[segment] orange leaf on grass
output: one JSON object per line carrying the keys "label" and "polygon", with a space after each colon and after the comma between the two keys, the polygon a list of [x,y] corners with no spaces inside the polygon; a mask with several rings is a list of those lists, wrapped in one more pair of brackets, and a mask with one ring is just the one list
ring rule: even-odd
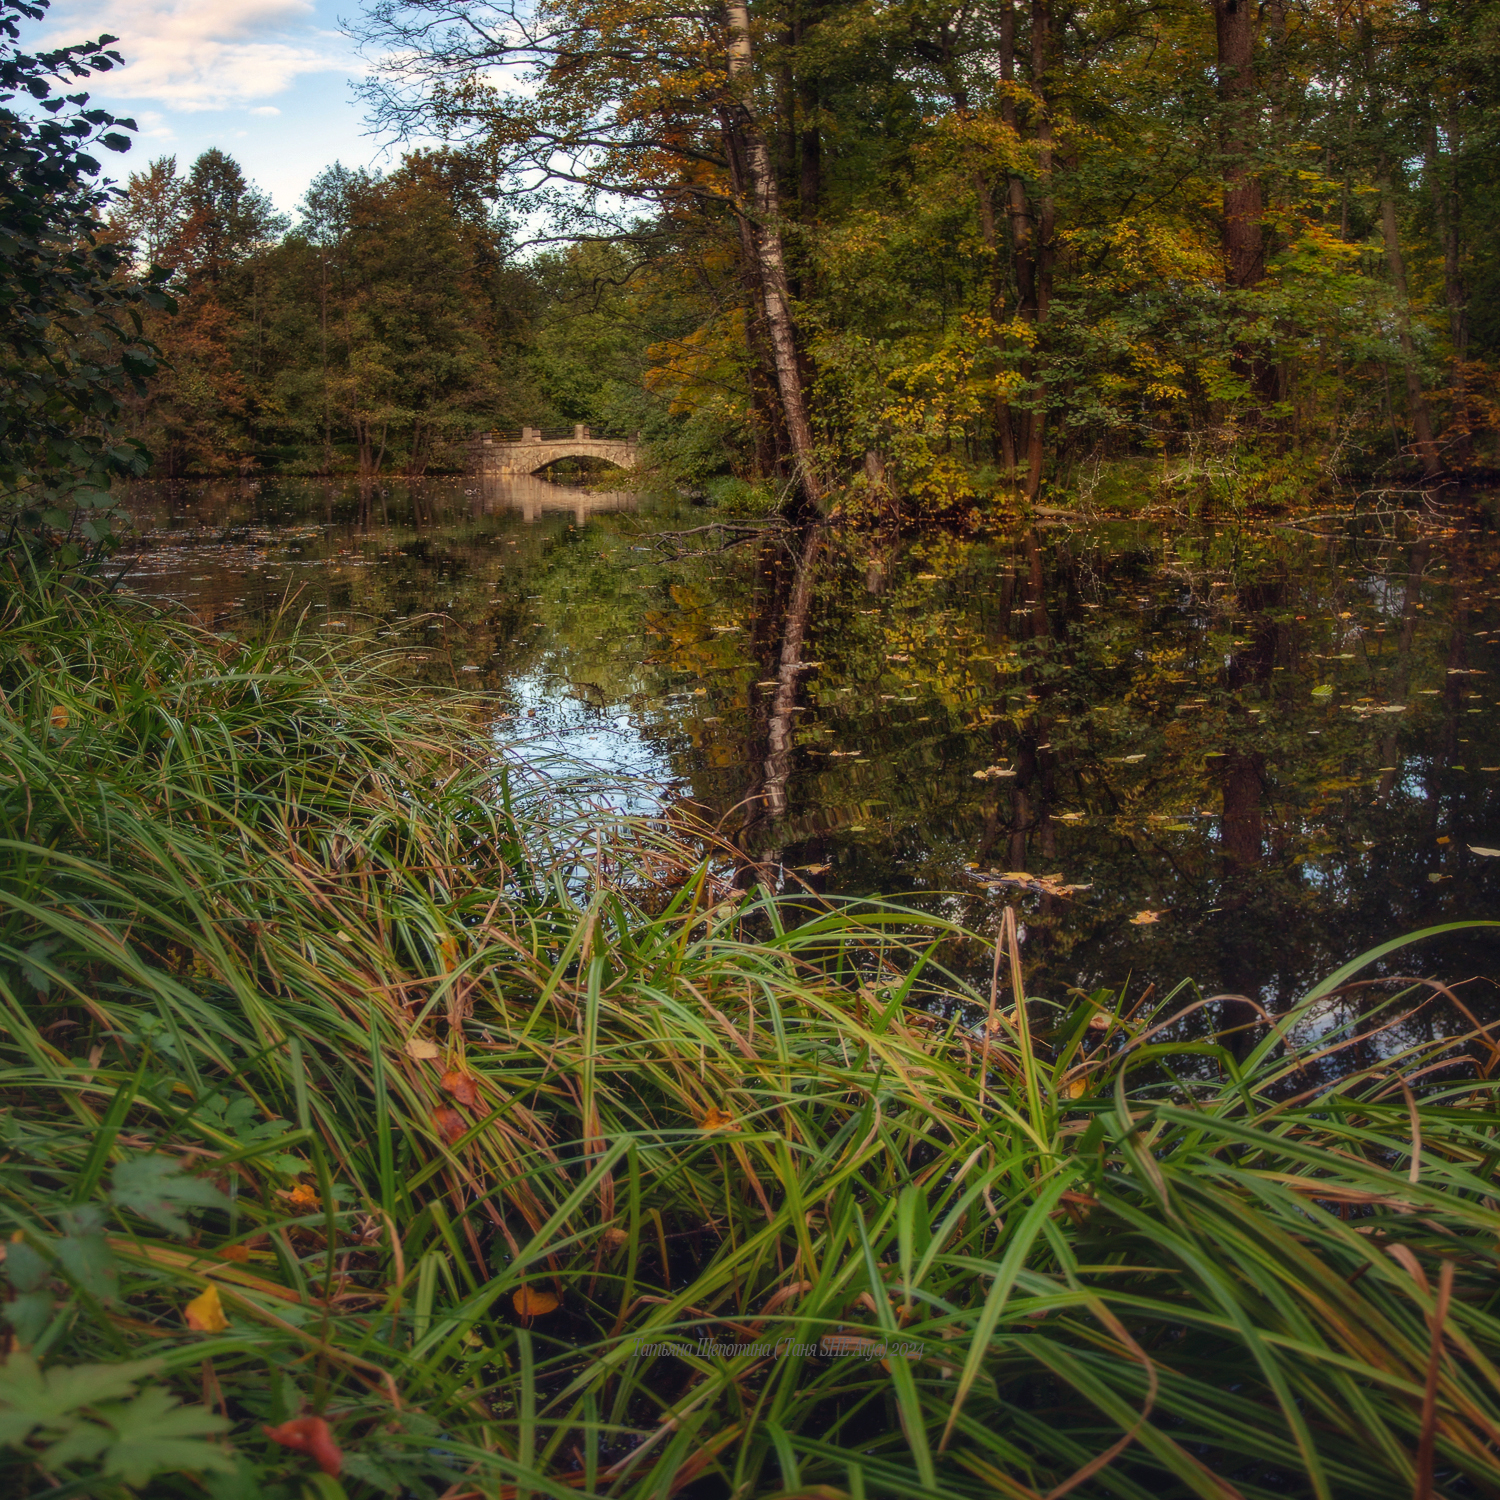
{"label": "orange leaf on grass", "polygon": [[700,1123],[700,1128],[706,1131],[714,1131],[722,1129],[735,1129],[734,1117],[716,1106],[710,1106],[705,1113]]}
{"label": "orange leaf on grass", "polygon": [[465,1132],[468,1127],[467,1122],[456,1110],[448,1106],[440,1106],[432,1111],[431,1121],[446,1144],[453,1145]]}
{"label": "orange leaf on grass", "polygon": [[230,1324],[223,1310],[217,1285],[210,1283],[204,1291],[185,1306],[185,1317],[189,1328],[203,1332],[220,1332],[228,1329]]}
{"label": "orange leaf on grass", "polygon": [[272,1441],[312,1457],[325,1474],[337,1477],[342,1469],[342,1452],[332,1438],[328,1424],[321,1417],[301,1417],[289,1421],[278,1427],[265,1426],[263,1430]]}
{"label": "orange leaf on grass", "polygon": [[291,1190],[283,1194],[295,1208],[311,1211],[319,1208],[321,1200],[314,1185],[300,1182],[295,1184]]}
{"label": "orange leaf on grass", "polygon": [[49,719],[52,727],[60,731],[69,728],[70,717],[66,707],[60,704],[54,706],[50,712]]}
{"label": "orange leaf on grass", "polygon": [[442,1088],[453,1096],[459,1103],[472,1107],[478,1107],[479,1099],[475,1078],[456,1069],[451,1069],[442,1075],[441,1084]]}
{"label": "orange leaf on grass", "polygon": [[553,1311],[561,1304],[554,1294],[528,1286],[521,1288],[513,1294],[512,1300],[514,1308],[519,1315],[527,1318],[544,1315]]}
{"label": "orange leaf on grass", "polygon": [[244,1263],[249,1261],[250,1255],[248,1246],[244,1244],[231,1244],[220,1247],[215,1253],[217,1258],[228,1261]]}

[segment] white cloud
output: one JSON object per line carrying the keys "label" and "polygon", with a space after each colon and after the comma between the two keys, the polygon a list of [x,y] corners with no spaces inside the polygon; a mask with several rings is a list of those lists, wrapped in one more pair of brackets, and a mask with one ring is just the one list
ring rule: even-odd
{"label": "white cloud", "polygon": [[348,38],[315,25],[313,0],[57,0],[49,14],[49,42],[76,41],[105,32],[117,35],[126,67],[93,80],[94,91],[115,99],[150,99],[177,111],[213,110],[243,105],[285,91],[300,74],[332,70],[351,72],[356,64]]}
{"label": "white cloud", "polygon": [[257,116],[278,116],[282,113],[279,108],[272,106],[257,106],[247,111],[251,114]]}

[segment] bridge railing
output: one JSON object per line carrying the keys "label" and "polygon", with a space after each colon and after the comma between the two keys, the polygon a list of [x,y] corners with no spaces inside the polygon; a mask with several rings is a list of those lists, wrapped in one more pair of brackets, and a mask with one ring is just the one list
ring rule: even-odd
{"label": "bridge railing", "polygon": [[629,434],[612,430],[604,431],[596,430],[585,424],[576,424],[567,428],[551,428],[493,429],[476,433],[472,440],[476,446],[547,442],[582,441],[639,441],[639,433]]}

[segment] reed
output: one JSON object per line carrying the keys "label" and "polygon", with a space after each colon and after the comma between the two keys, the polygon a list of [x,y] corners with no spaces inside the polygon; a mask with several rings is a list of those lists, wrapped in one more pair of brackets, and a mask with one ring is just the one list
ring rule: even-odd
{"label": "reed", "polygon": [[372,656],[353,660],[292,635],[252,646],[78,591],[15,588],[0,603],[0,1149],[9,1357],[0,1371],[0,1470],[8,1494],[199,1496],[994,1496],[1455,1496],[1495,1493],[1500,1477],[1496,1044],[1479,1023],[1434,1039],[1408,1023],[1426,988],[1343,1013],[1337,998],[1377,949],[1237,1045],[1193,1024],[1209,1013],[1188,990],[1144,1006],[1115,991],[1027,1002],[1012,920],[1001,929],[993,991],[965,986],[938,959],[967,934],[897,906],[791,904],[731,891],[702,841],[610,810],[497,750],[467,706],[405,692]]}

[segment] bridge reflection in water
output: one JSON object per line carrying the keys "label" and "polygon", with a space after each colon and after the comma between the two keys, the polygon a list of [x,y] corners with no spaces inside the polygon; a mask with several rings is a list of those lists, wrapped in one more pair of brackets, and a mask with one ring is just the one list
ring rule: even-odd
{"label": "bridge reflection in water", "polygon": [[465,484],[472,514],[477,515],[504,510],[520,511],[526,523],[535,522],[547,513],[570,512],[580,527],[591,515],[635,509],[639,496],[629,491],[601,491],[558,485],[528,474],[488,474],[472,476]]}

